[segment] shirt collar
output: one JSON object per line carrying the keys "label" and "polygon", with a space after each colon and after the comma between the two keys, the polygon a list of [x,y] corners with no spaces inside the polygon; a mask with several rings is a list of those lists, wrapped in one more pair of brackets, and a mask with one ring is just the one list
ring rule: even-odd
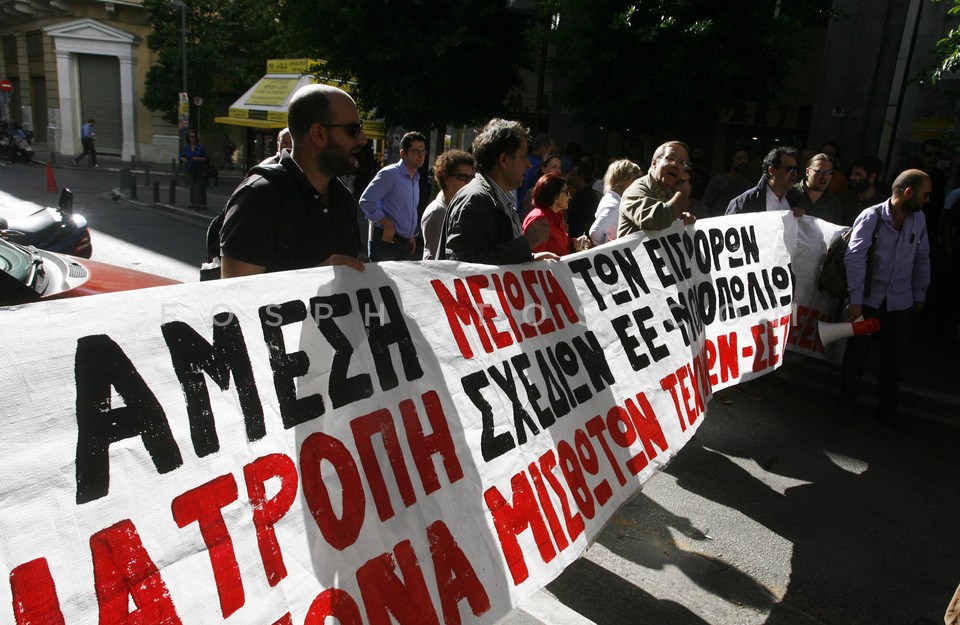
{"label": "shirt collar", "polygon": [[516,197],[514,193],[505,191],[495,181],[481,173],[479,175],[486,181],[493,190],[499,202],[507,208],[512,211],[515,209],[516,203]]}

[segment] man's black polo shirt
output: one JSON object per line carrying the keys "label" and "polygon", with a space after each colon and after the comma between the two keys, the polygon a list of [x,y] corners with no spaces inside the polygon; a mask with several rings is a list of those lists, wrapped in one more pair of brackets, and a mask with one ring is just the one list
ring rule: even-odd
{"label": "man's black polo shirt", "polygon": [[[235,260],[266,267],[267,272],[316,267],[333,254],[341,254],[354,258],[358,257],[360,249],[356,201],[345,185],[337,178],[331,179],[329,187],[329,207],[322,202],[320,193],[313,187],[291,156],[286,152],[280,162],[283,168],[280,176],[274,176],[269,180],[263,175],[251,173],[234,192],[229,201],[221,233],[221,255]],[[281,189],[278,179],[283,179]]]}

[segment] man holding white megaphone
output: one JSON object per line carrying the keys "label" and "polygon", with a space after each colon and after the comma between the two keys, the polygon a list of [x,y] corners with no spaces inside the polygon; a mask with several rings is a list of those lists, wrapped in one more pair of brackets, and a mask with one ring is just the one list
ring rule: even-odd
{"label": "man holding white megaphone", "polygon": [[929,175],[913,168],[900,174],[892,185],[893,197],[879,205],[865,209],[856,219],[844,259],[849,293],[848,318],[851,323],[845,328],[827,328],[827,333],[842,333],[850,337],[844,354],[840,394],[843,419],[849,421],[854,415],[858,403],[861,380],[871,341],[868,332],[875,331],[880,350],[879,358],[877,420],[901,432],[908,432],[908,426],[898,411],[897,397],[905,353],[909,345],[913,313],[922,311],[930,276],[929,243],[924,215],[921,211],[933,188]]}
{"label": "man holding white megaphone", "polygon": [[818,322],[818,332],[822,346],[826,346],[839,339],[876,333],[880,330],[880,323],[878,318],[870,318],[866,319],[861,315],[857,320],[850,322],[833,323],[821,321]]}

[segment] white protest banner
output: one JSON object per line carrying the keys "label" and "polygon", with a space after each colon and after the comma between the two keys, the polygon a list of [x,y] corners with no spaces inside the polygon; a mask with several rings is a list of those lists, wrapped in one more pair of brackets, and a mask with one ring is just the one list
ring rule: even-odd
{"label": "white protest banner", "polygon": [[841,320],[837,300],[817,289],[817,276],[828,245],[847,228],[808,216],[799,219],[784,219],[785,237],[791,258],[795,284],[792,328],[788,341],[788,348],[792,351],[820,359],[830,359],[832,350],[843,349],[845,342],[837,342],[825,347],[821,342],[818,331],[819,322],[835,322]]}
{"label": "white protest banner", "polygon": [[326,268],[41,303],[0,310],[0,537],[9,585],[0,585],[0,605],[11,606],[14,623],[321,624],[331,615],[342,625],[405,623],[493,623],[575,561],[621,504],[680,450],[702,424],[711,391],[778,367],[789,336],[793,286],[785,227],[793,217],[767,214],[718,219],[625,239],[557,261],[498,267],[438,262],[369,264],[363,273],[347,268]]}

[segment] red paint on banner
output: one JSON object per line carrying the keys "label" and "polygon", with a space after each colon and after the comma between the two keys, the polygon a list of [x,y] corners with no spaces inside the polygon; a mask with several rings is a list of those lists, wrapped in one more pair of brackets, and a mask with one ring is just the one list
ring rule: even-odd
{"label": "red paint on banner", "polygon": [[460,624],[459,602],[465,599],[468,603],[473,614],[478,617],[487,612],[491,606],[490,599],[475,570],[443,521],[438,520],[427,528],[427,533],[445,625],[456,625]]}
{"label": "red paint on banner", "polygon": [[807,350],[823,353],[825,349],[819,338],[819,321],[829,322],[831,316],[821,311],[798,305],[789,334],[788,343]]}
{"label": "red paint on banner", "polygon": [[[454,279],[451,290],[440,280],[432,280],[431,284],[445,312],[449,326],[462,356],[468,359],[475,355],[465,326],[472,326],[477,340],[484,352],[489,353],[538,336],[544,336],[563,329],[566,325],[580,322],[574,307],[552,272],[540,270],[523,270],[519,272],[505,272],[488,276],[483,274]],[[485,296],[491,289],[494,293]]]}
{"label": "red paint on banner", "polygon": [[[160,572],[145,548],[135,526],[128,518],[94,534],[90,539],[90,546],[93,563],[94,583],[99,610],[99,623],[149,623],[153,625],[180,625],[180,620],[168,590]],[[131,613],[129,606],[131,597],[136,607]]]}
{"label": "red paint on banner", "polygon": [[[357,572],[357,580],[370,625],[392,625],[391,615],[401,624],[439,625],[439,620],[429,594],[423,572],[409,539],[396,544],[392,553],[385,553],[370,560],[360,567]],[[395,570],[399,567],[400,574]]]}
{"label": "red paint on banner", "polygon": [[327,625],[327,617],[334,617],[340,625],[362,625],[362,620],[359,609],[354,599],[347,592],[340,589],[333,588],[325,590],[318,595],[312,603],[305,618],[304,625]]}
{"label": "red paint on banner", "polygon": [[[275,525],[290,509],[295,501],[298,488],[298,478],[295,463],[286,455],[277,453],[261,457],[245,466],[244,473],[248,494],[253,514],[253,523],[256,531],[258,546],[268,582],[272,586],[276,586],[287,574],[280,546],[276,536]],[[267,500],[265,483],[272,478],[278,478],[281,484],[276,496]]]}
{"label": "red paint on banner", "polygon": [[12,593],[14,617],[17,625],[64,625],[65,623],[60,607],[55,585],[46,558],[38,558],[14,568],[10,574],[10,584]]}
{"label": "red paint on banner", "polygon": [[222,514],[222,509],[238,499],[238,489],[234,477],[228,474],[215,479],[180,495],[173,500],[172,507],[173,516],[180,529],[196,521],[208,551],[224,619],[244,605],[245,597],[236,556],[231,539]]}
{"label": "red paint on banner", "polygon": [[[633,476],[641,472],[659,453],[667,451],[668,447],[664,433],[646,396],[642,391],[619,406],[610,407],[605,419],[598,415],[588,421],[584,429],[578,428],[573,433],[573,444],[566,440],[558,441],[556,453],[550,449],[535,462],[511,477],[509,501],[495,485],[486,490],[484,499],[496,529],[499,545],[515,586],[529,578],[528,566],[518,538],[529,530],[542,561],[548,563],[573,543],[585,530],[583,518],[592,519],[597,515],[598,509],[618,500],[614,495],[630,488],[623,467]],[[560,503],[563,526],[547,490],[546,485],[550,486],[556,499]],[[569,502],[571,498],[575,503],[579,512],[573,512]],[[633,448],[639,441],[644,448],[639,451]],[[557,468],[563,479],[557,479]]]}

